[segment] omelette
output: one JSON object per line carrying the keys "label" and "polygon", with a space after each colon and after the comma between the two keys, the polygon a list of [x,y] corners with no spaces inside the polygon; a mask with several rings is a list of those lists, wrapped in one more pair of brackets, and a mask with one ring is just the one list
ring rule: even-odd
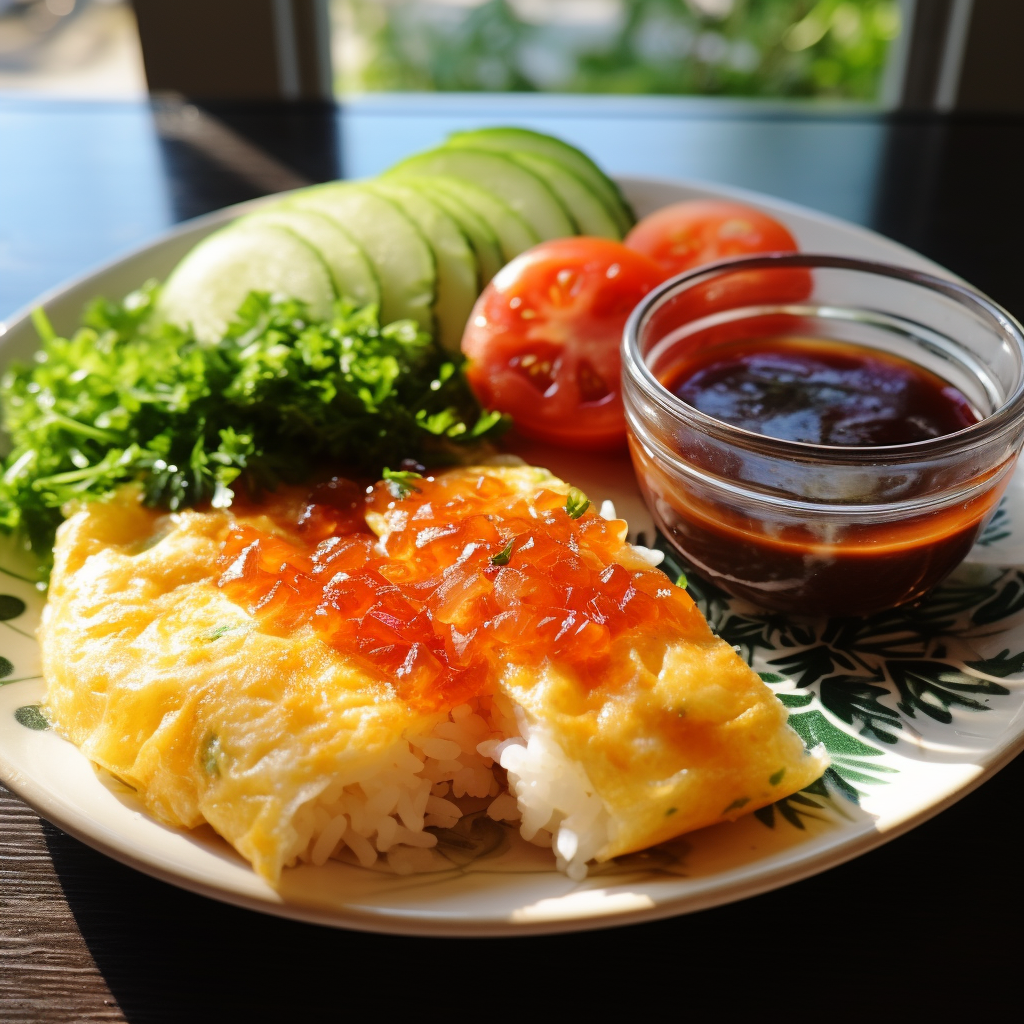
{"label": "omelette", "polygon": [[49,598],[40,632],[48,718],[87,757],[134,788],[149,811],[174,827],[210,825],[273,884],[286,866],[343,856],[368,866],[381,859],[402,873],[424,866],[438,840],[433,829],[455,826],[471,800],[495,818],[517,822],[525,839],[552,847],[557,864],[573,878],[583,878],[588,866],[763,807],[811,784],[828,766],[822,750],[806,750],[779,700],[729,645],[714,635],[690,597],[626,541],[626,523],[598,515],[579,494],[541,468],[496,465],[463,468],[429,476],[398,472],[370,487],[336,477],[310,489],[282,489],[259,504],[169,514],[145,507],[136,488],[73,510],[58,532]]}

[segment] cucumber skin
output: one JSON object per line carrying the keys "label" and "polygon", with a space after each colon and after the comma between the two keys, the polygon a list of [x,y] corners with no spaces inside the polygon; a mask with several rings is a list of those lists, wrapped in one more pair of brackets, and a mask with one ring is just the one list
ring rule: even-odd
{"label": "cucumber skin", "polygon": [[475,150],[465,147],[442,147],[406,158],[388,172],[400,175],[440,175],[468,181],[497,195],[528,223],[541,240],[568,236],[578,233],[571,214],[566,210],[563,202],[545,181],[506,154],[491,150]]}
{"label": "cucumber skin", "polygon": [[422,175],[400,173],[389,171],[384,177],[394,176],[399,181],[413,183],[421,180],[470,206],[479,216],[487,220],[484,205],[500,212],[500,218],[488,221],[497,237],[503,261],[508,262],[527,249],[539,243],[541,239],[528,223],[499,197],[484,187],[467,183],[460,179],[442,175]]}
{"label": "cucumber skin", "polygon": [[[332,182],[289,195],[289,204],[301,209],[313,209],[334,220],[364,248],[381,284],[381,322],[410,318],[416,320],[424,331],[437,336],[432,311],[436,296],[436,268],[433,251],[417,226],[392,202],[370,191],[357,182]],[[371,245],[366,240],[368,224],[364,217],[358,225],[354,223],[352,203],[362,200],[364,204],[367,197],[378,206],[377,213],[392,217],[392,225],[400,225],[404,235],[404,244],[396,245],[396,237],[386,232]]]}
{"label": "cucumber skin", "polygon": [[581,150],[555,137],[521,127],[505,126],[456,132],[449,135],[445,145],[462,148],[482,148],[500,152],[532,152],[560,162],[592,184],[618,225],[624,236],[636,222],[636,215],[616,183],[604,173],[596,163]]}
{"label": "cucumber skin", "polygon": [[[290,205],[288,200],[276,202],[242,218],[234,225],[265,224],[276,225],[292,232],[314,249],[330,270],[339,296],[349,297],[360,305],[380,303],[380,284],[372,265],[361,248],[341,226],[331,219],[311,209],[302,209]],[[354,253],[346,255],[358,272],[357,286],[353,289],[345,280],[346,263],[337,264],[321,246],[313,234],[309,234],[303,220],[307,217],[312,217],[324,223],[327,231],[339,233]]]}
{"label": "cucumber skin", "polygon": [[490,224],[462,200],[431,186],[428,180],[410,177],[405,179],[396,179],[420,192],[443,208],[460,226],[476,253],[481,290],[501,268],[504,262],[498,240]]}
{"label": "cucumber skin", "polygon": [[[437,275],[437,290],[433,312],[437,341],[446,352],[458,354],[465,325],[481,286],[472,247],[456,221],[427,196],[415,189],[395,182],[373,180],[366,183],[364,187],[399,207],[420,230],[433,250]],[[429,229],[432,217],[435,231]]]}
{"label": "cucumber skin", "polygon": [[512,159],[548,182],[550,187],[562,200],[573,216],[581,234],[621,241],[623,236],[617,222],[601,199],[584,179],[559,161],[539,154],[510,152]]}

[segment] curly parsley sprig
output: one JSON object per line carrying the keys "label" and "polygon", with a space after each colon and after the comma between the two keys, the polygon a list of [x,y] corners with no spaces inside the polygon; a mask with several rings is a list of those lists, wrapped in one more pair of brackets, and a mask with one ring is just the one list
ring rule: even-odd
{"label": "curly parsley sprig", "polygon": [[253,292],[245,301],[222,339],[210,345],[199,342],[187,331],[161,321],[154,312],[158,286],[152,282],[119,303],[98,299],[86,309],[81,327],[69,339],[57,336],[41,311],[34,317],[43,345],[33,364],[11,367],[0,383],[4,425],[12,442],[0,479],[0,531],[20,533],[45,567],[66,501],[103,498],[125,482],[140,481],[147,503],[173,510],[202,503],[227,506],[239,485],[254,493],[282,482],[299,482],[326,464],[376,476],[384,466],[412,458],[426,465],[456,460],[458,446],[492,437],[506,425],[499,413],[482,412],[458,369],[411,320],[380,326],[375,308],[339,301],[330,320],[315,323],[302,303]]}

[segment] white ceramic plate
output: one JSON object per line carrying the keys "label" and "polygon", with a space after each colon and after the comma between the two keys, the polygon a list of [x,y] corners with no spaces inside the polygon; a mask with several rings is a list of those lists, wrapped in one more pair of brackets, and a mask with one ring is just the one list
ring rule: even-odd
{"label": "white ceramic plate", "polygon": [[[405,877],[339,863],[287,870],[278,891],[266,884],[211,830],[189,833],[162,825],[144,812],[127,789],[96,771],[78,751],[44,726],[32,708],[44,698],[34,634],[43,596],[21,578],[15,553],[0,549],[0,780],[51,822],[118,860],[184,888],[265,912],[327,924],[388,932],[431,935],[520,934],[569,930],[662,917],[705,908],[787,884],[863,853],[932,816],[992,775],[1024,746],[1024,526],[1013,522],[1023,486],[1018,478],[965,566],[920,609],[873,619],[839,631],[827,622],[788,627],[693,581],[690,587],[721,634],[738,645],[791,708],[791,721],[807,739],[825,742],[834,760],[826,782],[764,811],[597,869],[580,885],[554,871],[549,852],[528,846],[509,828],[484,820],[469,846],[444,848],[452,867],[439,873]],[[730,196],[762,207],[789,225],[804,251],[860,256],[950,275],[918,255],[871,232],[765,196],[667,181],[626,179],[623,187],[640,215],[679,199]],[[40,299],[57,330],[71,330],[85,301],[98,294],[120,297],[149,277],[163,277],[197,239],[256,204],[249,203],[192,221],[152,244]],[[637,533],[652,530],[627,462],[534,450],[521,453],[576,483],[592,496],[611,497]],[[0,341],[0,362],[31,354],[38,341],[23,314],[12,319]]]}

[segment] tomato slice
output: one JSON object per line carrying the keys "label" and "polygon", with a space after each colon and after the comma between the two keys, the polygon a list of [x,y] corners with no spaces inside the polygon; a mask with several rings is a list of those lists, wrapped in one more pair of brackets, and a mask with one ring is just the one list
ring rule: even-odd
{"label": "tomato slice", "polygon": [[657,261],[668,277],[704,264],[732,257],[762,252],[795,252],[798,248],[796,241],[785,226],[759,210],[734,202],[714,200],[695,200],[677,203],[663,208],[642,219],[627,235],[625,244]]}
{"label": "tomato slice", "polygon": [[620,343],[626,319],[639,300],[665,277],[655,261],[615,241],[581,236],[545,242],[513,259],[487,286],[474,307],[462,341],[468,380],[483,405],[510,414],[518,430],[525,436],[570,447],[601,450],[619,447],[624,443],[625,427],[620,381],[621,372]]}
{"label": "tomato slice", "polygon": [[[625,244],[657,262],[667,278],[722,259],[761,253],[798,251],[796,240],[784,225],[757,209],[735,202],[716,200],[695,200],[677,203],[658,210],[641,220],[626,237]],[[814,288],[811,272],[803,269],[748,271],[720,278],[712,285],[697,290],[688,300],[689,305],[701,305],[704,312],[744,305],[771,302],[795,302],[806,298]]]}

